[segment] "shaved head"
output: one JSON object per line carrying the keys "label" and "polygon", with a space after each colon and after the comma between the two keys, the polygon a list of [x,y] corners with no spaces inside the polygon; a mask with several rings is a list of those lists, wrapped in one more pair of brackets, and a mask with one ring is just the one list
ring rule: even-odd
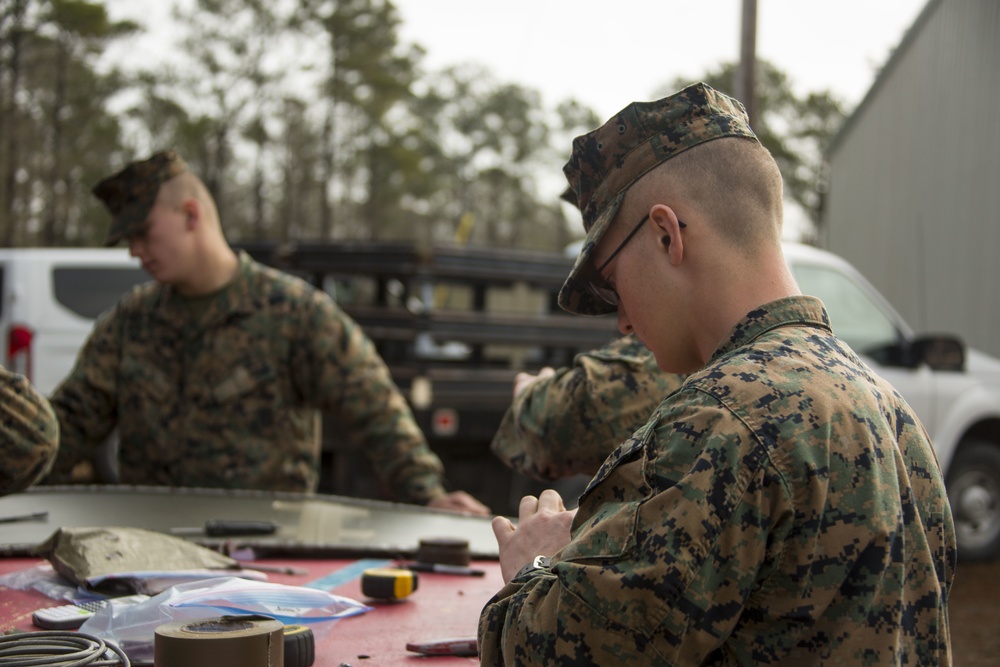
{"label": "shaved head", "polygon": [[771,154],[757,142],[739,138],[721,138],[694,147],[661,164],[637,182],[628,192],[625,201],[630,219],[644,213],[655,203],[675,204],[682,202],[696,209],[717,228],[720,236],[739,248],[749,251],[759,249],[761,243],[780,243],[783,207],[781,174]]}

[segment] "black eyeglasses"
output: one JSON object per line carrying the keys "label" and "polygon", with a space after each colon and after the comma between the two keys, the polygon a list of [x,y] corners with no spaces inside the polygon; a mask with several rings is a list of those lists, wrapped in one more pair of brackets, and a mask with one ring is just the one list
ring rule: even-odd
{"label": "black eyeglasses", "polygon": [[[637,233],[642,226],[649,218],[648,212],[636,225],[616,248],[597,269],[595,277],[587,286],[593,294],[605,302],[616,307],[619,305],[619,298],[617,292],[604,280],[602,272],[610,263],[622,250],[633,236]],[[682,221],[678,220],[679,227],[686,228],[687,224]]]}

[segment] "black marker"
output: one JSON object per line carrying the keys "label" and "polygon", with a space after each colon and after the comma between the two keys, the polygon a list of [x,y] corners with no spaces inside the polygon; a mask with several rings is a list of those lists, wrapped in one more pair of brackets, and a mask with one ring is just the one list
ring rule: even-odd
{"label": "black marker", "polygon": [[460,575],[467,576],[485,576],[485,571],[471,568],[464,566],[434,563],[415,562],[404,565],[406,568],[413,571]]}
{"label": "black marker", "polygon": [[9,523],[25,521],[40,521],[48,518],[48,511],[38,511],[33,513],[18,515],[0,517],[0,523]]}
{"label": "black marker", "polygon": [[170,534],[217,537],[242,536],[255,535],[271,535],[277,532],[279,526],[275,523],[270,521],[236,520],[207,520],[203,528],[174,527],[170,529]]}

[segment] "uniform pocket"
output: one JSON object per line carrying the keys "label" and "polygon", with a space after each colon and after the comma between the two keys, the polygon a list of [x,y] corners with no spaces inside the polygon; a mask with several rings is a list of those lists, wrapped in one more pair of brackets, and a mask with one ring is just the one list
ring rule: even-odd
{"label": "uniform pocket", "polygon": [[213,385],[211,392],[214,399],[217,403],[227,403],[256,394],[268,394],[273,393],[275,382],[277,376],[272,366],[264,362],[256,362],[246,361],[236,365],[230,374]]}
{"label": "uniform pocket", "polygon": [[649,440],[655,432],[656,421],[653,420],[642,426],[609,455],[580,497],[580,502],[583,503],[585,497],[595,488],[616,472],[618,467],[642,457]]}
{"label": "uniform pocket", "polygon": [[654,432],[655,423],[642,427],[610,455],[580,498],[573,540],[561,553],[560,558],[567,560],[615,560],[621,558],[634,549],[636,542],[636,529],[639,507],[649,497],[650,489],[645,477],[647,445]]}
{"label": "uniform pocket", "polygon": [[151,404],[164,405],[172,401],[177,392],[177,381],[157,366],[153,360],[140,358],[125,354],[121,362],[120,369],[120,380],[121,394],[118,400],[124,404],[136,394],[152,399]]}

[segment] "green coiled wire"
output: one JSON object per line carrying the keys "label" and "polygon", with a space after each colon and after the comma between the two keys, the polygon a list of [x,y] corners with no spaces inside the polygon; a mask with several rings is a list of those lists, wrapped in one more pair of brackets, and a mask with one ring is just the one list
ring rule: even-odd
{"label": "green coiled wire", "polygon": [[58,667],[110,667],[115,666],[130,667],[130,662],[126,654],[115,644],[90,635],[77,632],[55,631],[39,631],[0,636],[0,667],[31,667],[35,666]]}

